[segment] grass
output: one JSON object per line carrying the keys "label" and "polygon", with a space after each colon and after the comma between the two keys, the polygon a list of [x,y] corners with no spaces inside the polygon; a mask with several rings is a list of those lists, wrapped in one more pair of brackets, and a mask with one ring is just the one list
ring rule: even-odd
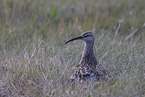
{"label": "grass", "polygon": [[[144,7],[145,1],[141,0],[109,0],[111,1],[103,0],[90,0],[92,1],[84,0],[40,0],[1,0],[0,3],[0,96],[5,97],[14,96],[12,97],[21,96],[41,96],[45,97],[54,96],[75,96],[84,97],[105,96],[109,96],[113,97],[124,96],[130,97],[131,96],[145,96],[145,28],[143,27],[145,14]],[[104,65],[112,75],[114,79],[110,81],[106,82],[100,82],[99,84],[91,83],[84,87],[83,85],[79,84],[73,87],[69,83],[66,87],[66,82],[75,70],[71,69],[78,64],[81,57],[83,46],[83,42],[81,41],[72,42],[71,44],[65,45],[66,40],[79,35],[84,31],[89,30],[94,30],[95,38],[96,38],[94,50],[97,57],[100,63]],[[122,19],[124,20],[120,27],[120,28],[116,36],[115,34],[118,26],[118,21]]]}

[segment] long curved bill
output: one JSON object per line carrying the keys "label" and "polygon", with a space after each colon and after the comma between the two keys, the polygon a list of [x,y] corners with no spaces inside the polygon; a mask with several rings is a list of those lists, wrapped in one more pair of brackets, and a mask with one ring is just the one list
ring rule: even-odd
{"label": "long curved bill", "polygon": [[78,36],[78,37],[73,38],[69,40],[65,43],[65,45],[70,42],[75,40],[82,39],[82,36]]}

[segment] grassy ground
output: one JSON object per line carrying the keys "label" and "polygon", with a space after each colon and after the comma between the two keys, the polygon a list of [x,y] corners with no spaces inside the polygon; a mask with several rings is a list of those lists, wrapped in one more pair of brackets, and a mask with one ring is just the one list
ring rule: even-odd
{"label": "grassy ground", "polygon": [[[145,96],[145,29],[143,25],[145,22],[145,1],[143,0],[96,0],[26,0],[1,0],[0,3],[0,96],[8,97],[10,96],[14,97],[19,96],[39,97],[42,96],[46,97],[53,96],[75,96],[83,97],[106,96],[116,97],[121,96],[125,97],[134,96]],[[83,42],[81,41],[74,42],[67,45],[63,45],[67,40],[73,37],[80,35],[84,31],[88,30],[94,30],[95,38],[96,38],[94,50],[97,57],[100,63],[104,65],[110,72],[115,79],[107,82],[101,82],[98,84],[91,83],[86,87],[80,84],[73,87],[70,84],[66,87],[66,82],[72,74],[74,70],[72,68],[79,63],[83,47]],[[118,32],[115,37],[115,32],[118,26],[118,21],[122,19],[124,20]]]}

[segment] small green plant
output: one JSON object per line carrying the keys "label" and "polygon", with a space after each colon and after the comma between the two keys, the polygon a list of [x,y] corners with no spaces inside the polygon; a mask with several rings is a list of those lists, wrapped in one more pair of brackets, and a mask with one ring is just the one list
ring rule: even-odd
{"label": "small green plant", "polygon": [[55,7],[52,7],[51,12],[51,19],[54,20],[56,19],[57,13],[57,7],[53,6]]}

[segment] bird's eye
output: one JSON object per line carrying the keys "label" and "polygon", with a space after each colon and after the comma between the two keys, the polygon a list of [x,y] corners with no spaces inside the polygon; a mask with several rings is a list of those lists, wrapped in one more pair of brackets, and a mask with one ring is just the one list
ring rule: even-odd
{"label": "bird's eye", "polygon": [[90,35],[84,35],[86,36],[82,36],[85,37],[92,36]]}

